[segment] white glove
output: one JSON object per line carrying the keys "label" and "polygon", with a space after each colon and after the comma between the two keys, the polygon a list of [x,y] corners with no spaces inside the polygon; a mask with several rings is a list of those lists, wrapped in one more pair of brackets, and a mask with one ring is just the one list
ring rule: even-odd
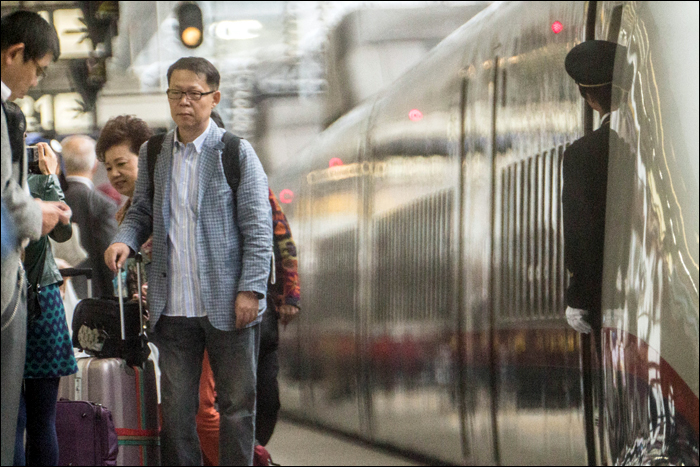
{"label": "white glove", "polygon": [[578,332],[583,333],[589,333],[593,330],[588,322],[589,311],[570,307],[567,307],[566,312],[566,317],[569,325]]}

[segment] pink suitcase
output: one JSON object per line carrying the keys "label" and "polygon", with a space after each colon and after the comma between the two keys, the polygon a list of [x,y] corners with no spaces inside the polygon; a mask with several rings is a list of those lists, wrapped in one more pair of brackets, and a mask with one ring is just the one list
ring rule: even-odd
{"label": "pink suitcase", "polygon": [[[160,445],[158,408],[155,367],[153,361],[147,360],[142,366],[129,366],[123,358],[107,358],[87,357],[78,359],[78,373],[60,379],[58,399],[79,400],[88,401],[102,405],[111,411],[118,438],[119,452],[117,458],[117,465],[160,465]],[[122,326],[122,339],[124,334]]]}

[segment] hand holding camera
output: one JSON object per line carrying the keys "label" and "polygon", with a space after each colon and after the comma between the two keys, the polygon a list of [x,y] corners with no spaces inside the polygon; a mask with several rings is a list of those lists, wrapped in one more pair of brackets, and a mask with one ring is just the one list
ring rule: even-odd
{"label": "hand holding camera", "polygon": [[[48,175],[58,174],[60,167],[57,156],[47,143],[40,142],[35,146],[27,146],[28,170],[30,173]],[[72,212],[66,203],[54,201],[46,201],[35,199],[40,204],[42,212],[42,235],[47,235],[58,223],[65,224],[69,224]]]}
{"label": "hand holding camera", "polygon": [[58,157],[47,143],[39,142],[36,146],[27,146],[28,158],[28,169],[30,173],[47,175],[58,174],[60,166],[58,162]]}

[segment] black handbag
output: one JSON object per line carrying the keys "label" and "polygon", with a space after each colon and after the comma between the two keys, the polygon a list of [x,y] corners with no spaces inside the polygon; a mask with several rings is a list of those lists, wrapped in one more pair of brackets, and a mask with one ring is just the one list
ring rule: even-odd
{"label": "black handbag", "polygon": [[124,317],[125,339],[121,334],[120,297],[104,297],[102,298],[90,298],[81,300],[75,308],[72,323],[73,334],[72,339],[73,346],[93,356],[101,358],[124,358],[129,365],[140,365],[147,360],[150,353],[150,349],[147,344],[148,340],[142,330],[141,310],[137,301],[132,300],[122,303]]}
{"label": "black handbag", "polygon": [[[39,296],[41,289],[40,283],[43,275],[44,265],[46,258],[46,251],[45,249],[43,255],[41,256],[39,274],[38,274],[36,283],[32,283],[27,277],[27,320],[28,324],[32,324],[34,322],[40,317],[42,312],[39,299]],[[47,243],[47,248],[50,247]]]}
{"label": "black handbag", "polygon": [[[148,358],[150,354],[150,349],[145,331],[142,304],[140,300],[124,301],[120,285],[119,297],[88,298],[81,300],[75,308],[72,323],[73,334],[72,339],[73,346],[93,356],[101,358],[122,358],[126,360],[128,365],[142,365]],[[142,258],[139,252],[136,257],[137,263],[137,272],[138,290],[141,290],[141,279],[140,270]],[[125,330],[122,336],[122,322]],[[118,275],[121,277],[121,267]]]}

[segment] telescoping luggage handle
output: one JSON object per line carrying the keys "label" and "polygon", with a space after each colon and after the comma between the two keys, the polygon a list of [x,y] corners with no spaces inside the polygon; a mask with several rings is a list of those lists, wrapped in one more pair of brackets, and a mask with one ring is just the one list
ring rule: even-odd
{"label": "telescoping luggage handle", "polygon": [[92,298],[92,288],[91,284],[92,278],[92,268],[64,268],[59,270],[60,274],[64,277],[68,277],[85,276],[87,280],[87,293],[88,298]]}
{"label": "telescoping luggage handle", "polygon": [[[137,292],[137,298],[139,306],[140,328],[139,336],[143,336],[145,332],[145,327],[143,319],[143,313],[141,295],[142,284],[141,281],[141,269],[142,257],[141,252],[137,253],[135,258],[137,263],[136,269],[137,275],[137,283],[138,287]],[[121,335],[122,342],[126,340],[125,325],[124,308],[123,301],[124,303],[121,277],[123,269],[120,267],[118,271],[118,278],[117,282],[118,286],[119,303],[120,313]]]}

